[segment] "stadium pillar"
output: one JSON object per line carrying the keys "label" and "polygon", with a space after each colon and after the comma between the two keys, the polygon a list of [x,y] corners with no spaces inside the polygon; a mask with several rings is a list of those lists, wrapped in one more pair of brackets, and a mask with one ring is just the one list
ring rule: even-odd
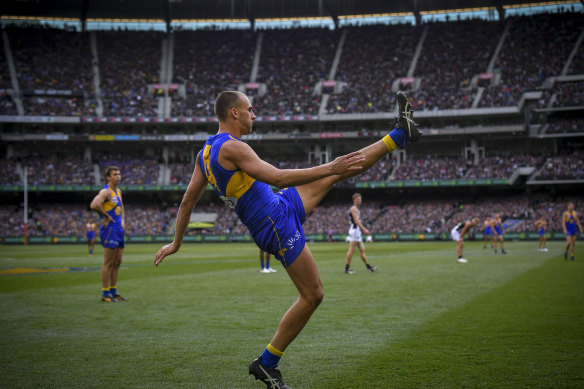
{"label": "stadium pillar", "polygon": [[26,165],[23,169],[24,192],[24,246],[28,245],[28,187],[27,183],[28,181],[27,174],[27,169]]}

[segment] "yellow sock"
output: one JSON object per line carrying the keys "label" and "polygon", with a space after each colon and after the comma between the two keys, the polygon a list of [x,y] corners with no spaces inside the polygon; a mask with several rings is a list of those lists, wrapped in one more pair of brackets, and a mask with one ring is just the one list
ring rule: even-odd
{"label": "yellow sock", "polygon": [[390,136],[389,134],[382,138],[382,140],[386,146],[389,152],[391,152],[397,149],[397,146],[394,141]]}

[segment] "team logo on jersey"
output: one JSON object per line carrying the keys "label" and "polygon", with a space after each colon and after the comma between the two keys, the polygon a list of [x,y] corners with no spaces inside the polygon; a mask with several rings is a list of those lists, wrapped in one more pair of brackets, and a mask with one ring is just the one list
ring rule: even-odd
{"label": "team logo on jersey", "polygon": [[238,201],[239,200],[235,197],[220,196],[220,197],[227,206],[232,209],[235,209]]}

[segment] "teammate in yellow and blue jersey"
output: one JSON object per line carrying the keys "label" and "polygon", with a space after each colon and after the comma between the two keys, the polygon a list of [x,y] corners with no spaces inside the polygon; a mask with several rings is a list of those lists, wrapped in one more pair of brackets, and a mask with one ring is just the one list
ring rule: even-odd
{"label": "teammate in yellow and blue jersey", "polygon": [[92,222],[94,221],[92,220],[85,224],[86,236],[88,243],[88,245],[89,255],[93,255],[95,240],[96,224]]}
{"label": "teammate in yellow and blue jersey", "polygon": [[102,289],[102,301],[107,302],[125,301],[126,299],[117,292],[117,281],[125,244],[124,236],[125,222],[125,215],[121,191],[118,187],[121,180],[121,173],[119,168],[115,166],[110,166],[106,168],[105,175],[107,180],[107,184],[95,197],[90,204],[90,208],[98,213],[102,216],[102,224],[100,227],[100,237],[101,243],[104,249],[104,259],[101,271]]}
{"label": "teammate in yellow and blue jersey", "polygon": [[270,254],[260,249],[259,252],[260,265],[261,267],[260,272],[263,273],[272,273],[277,272],[277,270],[270,267]]}
{"label": "teammate in yellow and blue jersey", "polygon": [[548,250],[546,247],[546,237],[545,235],[547,226],[547,222],[544,216],[543,216],[535,222],[535,226],[538,230],[539,238],[538,251],[542,251],[547,252]]}
{"label": "teammate in yellow and blue jersey", "polygon": [[[332,162],[306,169],[279,169],[260,159],[248,144],[241,140],[241,136],[250,134],[255,116],[251,103],[244,93],[233,91],[219,93],[215,103],[215,113],[219,122],[219,131],[209,138],[195,160],[195,168],[177,215],[174,241],[160,249],[155,256],[154,265],[158,266],[166,257],[178,251],[182,244],[192,211],[210,183],[226,205],[235,211],[259,248],[275,256],[282,264],[298,291],[299,297],[282,318],[275,334],[263,353],[249,365],[249,372],[271,388],[287,389],[277,366],[285,350],[301,331],[324,297],[323,288],[314,257],[306,244],[302,223],[335,183],[361,173],[394,150],[419,139],[421,135],[412,117],[413,111],[409,100],[402,92],[398,93],[398,116],[395,128],[380,140],[358,151],[337,158]],[[272,192],[271,185],[282,189],[276,193]]]}
{"label": "teammate in yellow and blue jersey", "polygon": [[506,252],[504,248],[504,228],[502,220],[500,216],[500,214],[495,214],[495,215],[492,222],[493,222],[494,239],[494,252],[497,253],[497,242],[499,242],[502,254],[506,254]]}
{"label": "teammate in yellow and blue jersey", "polygon": [[564,255],[564,259],[567,260],[569,251],[571,251],[571,260],[575,260],[575,243],[578,235],[578,231],[582,234],[582,227],[577,213],[574,208],[574,203],[569,201],[568,208],[564,213],[562,217],[562,223],[563,231],[566,236],[566,243]]}

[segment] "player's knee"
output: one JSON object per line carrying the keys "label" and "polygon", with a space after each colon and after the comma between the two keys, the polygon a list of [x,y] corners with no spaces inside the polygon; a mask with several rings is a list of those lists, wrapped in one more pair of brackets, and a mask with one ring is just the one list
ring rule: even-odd
{"label": "player's knee", "polygon": [[321,286],[317,288],[313,289],[306,298],[307,302],[314,308],[318,307],[323,300],[324,298],[324,292]]}

